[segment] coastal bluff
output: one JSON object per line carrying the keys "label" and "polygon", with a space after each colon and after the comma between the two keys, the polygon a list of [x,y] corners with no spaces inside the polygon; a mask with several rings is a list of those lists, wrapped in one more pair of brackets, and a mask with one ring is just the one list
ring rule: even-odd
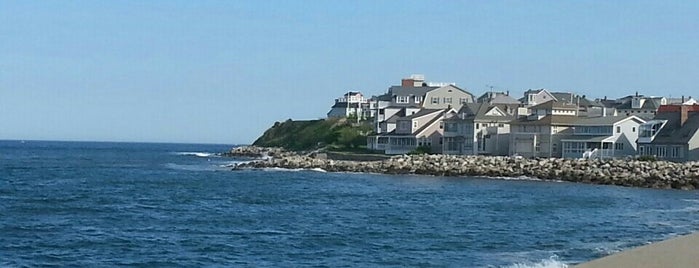
{"label": "coastal bluff", "polygon": [[317,152],[305,153],[289,152],[279,148],[249,147],[239,147],[224,155],[232,156],[265,157],[233,166],[233,170],[244,169],[283,168],[288,169],[320,169],[330,172],[350,172],[392,174],[413,174],[443,176],[530,177],[545,180],[557,180],[570,182],[652,188],[693,190],[699,188],[699,162],[678,163],[661,161],[641,161],[630,158],[624,159],[604,160],[594,159],[590,160],[550,158],[535,158],[531,159],[518,157],[488,156],[426,155],[408,155],[394,156],[383,160],[367,161],[330,160],[326,154]]}

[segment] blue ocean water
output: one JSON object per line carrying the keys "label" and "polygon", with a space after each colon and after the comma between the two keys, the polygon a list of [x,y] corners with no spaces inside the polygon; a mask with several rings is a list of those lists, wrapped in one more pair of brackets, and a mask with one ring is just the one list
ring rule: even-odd
{"label": "blue ocean water", "polygon": [[543,181],[335,173],[312,171],[266,170],[229,171],[224,165],[239,161],[210,154],[229,150],[227,145],[106,143],[17,141],[0,141],[0,267],[40,266],[105,266],[182,267],[205,266],[254,267],[372,267],[376,266],[465,267],[558,267],[600,257],[628,248],[690,232],[699,228],[699,192],[627,188]]}

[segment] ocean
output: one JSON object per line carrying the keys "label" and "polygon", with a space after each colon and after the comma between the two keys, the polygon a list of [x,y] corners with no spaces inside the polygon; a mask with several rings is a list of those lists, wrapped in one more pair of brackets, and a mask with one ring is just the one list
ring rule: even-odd
{"label": "ocean", "polygon": [[336,173],[328,173],[317,170],[284,170],[278,169],[231,171],[226,165],[247,160],[221,157],[215,154],[230,149],[230,145],[15,141],[0,141],[0,267],[83,266],[197,267],[201,266],[258,267],[563,267],[608,255],[622,250],[699,230],[699,191],[643,189],[520,179]]}

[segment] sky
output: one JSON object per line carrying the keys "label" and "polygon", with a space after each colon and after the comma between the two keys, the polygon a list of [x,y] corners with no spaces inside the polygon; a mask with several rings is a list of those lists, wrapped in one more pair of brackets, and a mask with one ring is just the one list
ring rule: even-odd
{"label": "sky", "polygon": [[390,1],[386,0],[352,1],[16,1],[0,1],[0,139],[39,140],[165,142],[249,144],[276,121],[324,118],[336,98],[350,90],[377,96],[410,74],[423,74],[429,82],[453,82],[477,96],[488,90],[488,86],[519,96],[527,89],[547,88],[553,91],[571,91],[594,98],[616,98],[635,93],[677,97],[699,95],[699,1]]}

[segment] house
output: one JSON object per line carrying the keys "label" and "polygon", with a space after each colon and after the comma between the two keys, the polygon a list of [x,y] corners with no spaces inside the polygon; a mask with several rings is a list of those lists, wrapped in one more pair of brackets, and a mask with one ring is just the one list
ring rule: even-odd
{"label": "house", "polygon": [[640,131],[638,141],[638,154],[644,156],[653,156],[659,159],[674,161],[694,161],[699,160],[699,105],[664,105],[658,108],[658,112],[654,119],[647,122],[640,126]]}
{"label": "house", "polygon": [[413,114],[396,118],[396,128],[390,132],[369,136],[367,142],[368,149],[382,152],[386,154],[405,154],[414,150],[419,146],[425,146],[430,148],[432,153],[441,153],[443,150],[443,144],[442,139],[444,126],[443,119],[448,116],[453,116],[457,113],[454,109],[449,108],[445,109],[423,109]]}
{"label": "house", "polygon": [[375,124],[377,133],[383,133],[390,132],[391,126],[394,122],[385,122],[391,119],[395,119],[394,115],[403,116],[407,116],[423,108],[428,109],[443,109],[450,108],[459,109],[463,103],[470,103],[474,102],[473,95],[453,84],[443,83],[436,83],[424,82],[424,75],[412,75],[411,77],[402,79],[400,86],[391,86],[386,94],[376,97],[378,101],[382,101],[384,105],[379,102],[376,103],[376,120]]}
{"label": "house", "polygon": [[510,122],[510,142],[509,147],[510,155],[518,155],[528,157],[561,157],[560,145],[562,137],[572,132],[571,125],[577,120],[578,110],[578,106],[565,102],[550,101],[527,108],[527,114],[518,114],[516,119]]}
{"label": "house", "polygon": [[634,156],[636,153],[636,141],[638,137],[640,125],[646,121],[636,116],[621,116],[579,117],[569,125],[573,131],[568,135],[561,138],[562,158],[612,158],[628,156]]}
{"label": "house", "polygon": [[335,99],[335,103],[327,114],[327,118],[336,117],[344,117],[355,116],[359,118],[367,118],[371,117],[371,113],[370,104],[368,100],[364,98],[361,92],[355,92],[352,91],[345,93],[342,97]]}
{"label": "house", "polygon": [[507,155],[509,152],[509,141],[510,123],[514,118],[514,114],[506,112],[508,107],[506,104],[497,105],[485,103],[469,103],[462,106],[455,116],[449,117],[444,120],[444,154],[473,155]]}
{"label": "house", "polygon": [[657,111],[660,106],[667,104],[667,99],[664,97],[646,97],[637,93],[632,96],[628,96],[620,99],[621,104],[615,107],[618,113],[622,115],[635,115],[642,118],[646,119],[650,119],[654,118]]}

